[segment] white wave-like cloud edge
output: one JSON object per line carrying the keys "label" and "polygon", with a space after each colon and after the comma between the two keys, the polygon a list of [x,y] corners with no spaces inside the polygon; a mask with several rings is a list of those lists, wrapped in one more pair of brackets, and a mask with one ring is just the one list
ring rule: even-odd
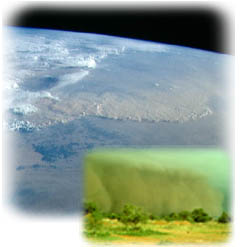
{"label": "white wave-like cloud edge", "polygon": [[[192,92],[188,94],[182,92],[180,97],[176,98],[176,94],[181,93],[179,91],[169,95],[163,93],[145,92],[143,97],[136,98],[131,96],[126,96],[124,100],[116,94],[106,93],[99,97],[97,94],[82,92],[75,97],[66,99],[61,101],[49,100],[46,101],[43,97],[36,100],[34,104],[38,106],[38,112],[31,113],[34,115],[25,117],[25,122],[20,121],[19,124],[15,119],[10,125],[10,130],[17,130],[21,128],[31,129],[34,126],[40,128],[53,125],[57,123],[66,123],[76,119],[88,116],[92,116],[101,117],[118,120],[145,121],[158,123],[163,121],[184,123],[190,120],[195,120],[203,118],[213,114],[213,112],[208,105],[208,99],[204,94],[200,95]],[[172,105],[165,104],[165,100],[170,100]]]}

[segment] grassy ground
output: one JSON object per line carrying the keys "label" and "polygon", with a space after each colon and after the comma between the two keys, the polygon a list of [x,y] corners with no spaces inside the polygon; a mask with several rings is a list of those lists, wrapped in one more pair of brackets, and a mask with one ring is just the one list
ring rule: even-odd
{"label": "grassy ground", "polygon": [[140,223],[136,225],[126,225],[115,219],[103,218],[100,223],[92,227],[86,226],[84,234],[88,241],[95,243],[131,244],[151,244],[158,245],[175,243],[178,244],[205,244],[224,243],[229,240],[231,233],[231,228],[229,223],[225,224],[222,224],[215,221],[211,221],[204,223],[192,223],[188,221],[170,221],[170,222],[163,220],[148,220],[148,222],[144,224]]}

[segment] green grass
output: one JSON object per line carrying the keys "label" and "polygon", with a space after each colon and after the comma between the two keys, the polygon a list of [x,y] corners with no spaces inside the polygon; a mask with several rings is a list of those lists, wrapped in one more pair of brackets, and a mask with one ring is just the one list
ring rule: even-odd
{"label": "green grass", "polygon": [[97,242],[112,243],[132,243],[155,244],[173,243],[180,244],[189,244],[200,243],[209,244],[220,243],[224,243],[228,241],[231,233],[230,228],[230,223],[222,224],[215,221],[211,221],[203,223],[192,223],[185,221],[172,221],[170,222],[162,220],[150,220],[144,224],[139,223],[137,226],[130,226],[130,227],[115,219],[114,220],[105,218],[102,220],[102,224],[93,235],[91,229],[85,229],[84,235],[86,236],[89,241]]}
{"label": "green grass", "polygon": [[134,229],[135,228],[122,227],[122,228],[115,230],[114,231],[115,234],[120,235],[137,236],[150,236],[163,235],[167,235],[169,234],[165,232],[161,232],[159,231],[153,230],[149,228],[138,227]]}

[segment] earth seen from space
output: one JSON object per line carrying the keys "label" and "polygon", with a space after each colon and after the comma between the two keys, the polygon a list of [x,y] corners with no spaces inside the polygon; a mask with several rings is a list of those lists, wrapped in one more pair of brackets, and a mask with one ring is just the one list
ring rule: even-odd
{"label": "earth seen from space", "polygon": [[226,65],[232,60],[231,56],[197,49],[103,35],[41,29],[5,27],[4,57],[5,63],[3,92],[4,98],[4,133],[5,161],[11,182],[8,198],[10,202],[26,212],[43,213],[73,214],[81,211],[82,199],[82,185],[83,157],[87,151],[100,147],[137,147],[168,146],[214,147],[225,148],[225,121],[228,110],[228,93],[229,77],[226,72]]}

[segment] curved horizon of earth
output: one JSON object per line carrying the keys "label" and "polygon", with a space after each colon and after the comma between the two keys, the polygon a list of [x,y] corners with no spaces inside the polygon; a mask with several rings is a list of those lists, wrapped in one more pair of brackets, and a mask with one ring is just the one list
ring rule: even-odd
{"label": "curved horizon of earth", "polygon": [[209,147],[229,149],[226,139],[227,119],[229,115],[229,88],[232,80],[228,70],[233,60],[232,56],[191,48],[102,35],[30,28],[5,27],[6,40],[4,44],[4,58],[7,66],[4,71],[4,133],[6,145],[5,157],[12,181],[9,191],[9,201],[26,212],[70,214],[81,211],[82,189],[82,159],[86,151],[100,147],[132,147],[171,146]]}

